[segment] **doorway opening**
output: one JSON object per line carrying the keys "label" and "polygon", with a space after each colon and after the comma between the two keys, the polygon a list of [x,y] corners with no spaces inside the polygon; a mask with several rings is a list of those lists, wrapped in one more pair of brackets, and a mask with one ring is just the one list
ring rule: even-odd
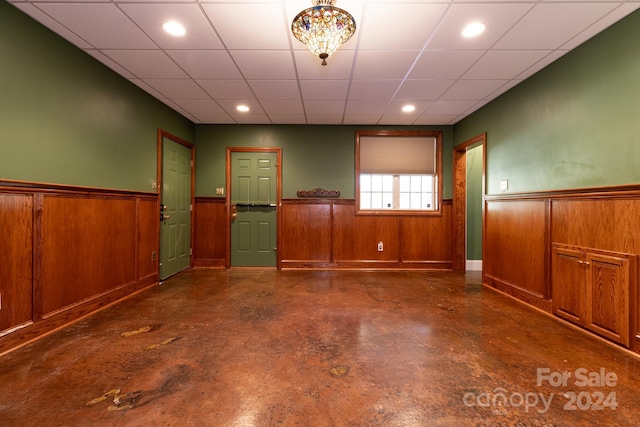
{"label": "doorway opening", "polygon": [[[469,269],[478,269],[476,265],[481,265],[481,259],[484,246],[484,203],[482,199],[486,193],[485,184],[486,140],[486,132],[454,147],[454,177],[453,212],[453,271],[465,271]],[[468,164],[470,160],[476,160],[470,164],[476,169],[480,169],[475,177],[469,177],[469,168]],[[478,190],[469,197],[468,193],[469,188],[474,188]],[[468,261],[467,257],[468,253],[473,258],[481,258]],[[475,199],[470,209],[467,203]],[[469,247],[470,241],[473,246]],[[479,245],[480,251],[476,250]],[[469,180],[474,178],[475,182]],[[479,176],[480,183],[477,182]]]}

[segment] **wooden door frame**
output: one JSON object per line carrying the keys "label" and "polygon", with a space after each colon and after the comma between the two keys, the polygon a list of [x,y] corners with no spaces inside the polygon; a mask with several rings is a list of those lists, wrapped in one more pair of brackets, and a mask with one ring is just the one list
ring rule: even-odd
{"label": "wooden door frame", "polygon": [[282,148],[278,147],[226,147],[226,189],[225,206],[227,223],[226,232],[226,268],[231,268],[231,173],[232,165],[231,161],[232,153],[236,152],[251,153],[276,153],[276,199],[276,225],[277,229],[276,238],[276,268],[281,269],[281,251],[279,246],[281,229],[282,185]]}
{"label": "wooden door frame", "polygon": [[160,219],[162,191],[163,153],[163,143],[164,137],[191,150],[191,183],[190,206],[191,204],[190,217],[191,224],[190,231],[190,259],[189,268],[193,268],[193,256],[194,230],[195,212],[194,208],[195,204],[195,145],[185,140],[162,129],[158,128],[157,135],[157,176],[156,180],[157,206],[157,226],[158,244],[156,262],[156,268],[159,282],[160,280],[160,272],[159,265],[161,257],[160,247],[161,243],[160,235],[161,225]]}
{"label": "wooden door frame", "polygon": [[[455,271],[466,271],[466,221],[467,217],[466,206],[466,189],[467,185],[466,154],[468,150],[480,145],[483,147],[482,170],[482,193],[483,199],[486,194],[485,179],[486,151],[486,133],[483,133],[455,147],[453,155],[454,186],[453,191],[453,240],[452,269]],[[484,223],[485,209],[483,200],[482,209],[482,249],[484,254],[485,239],[484,232]]]}

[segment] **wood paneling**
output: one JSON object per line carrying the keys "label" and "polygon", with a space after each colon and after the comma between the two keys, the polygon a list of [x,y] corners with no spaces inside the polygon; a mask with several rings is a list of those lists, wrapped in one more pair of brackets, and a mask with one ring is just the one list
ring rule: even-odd
{"label": "wood paneling", "polygon": [[547,311],[551,312],[548,270],[548,205],[546,200],[516,200],[504,201],[486,201],[485,214],[485,249],[483,264],[485,283]]}
{"label": "wood paneling", "polygon": [[0,309],[0,353],[29,341],[157,282],[157,262],[152,255],[158,251],[158,195],[110,190],[23,183],[7,183],[0,193],[0,231],[4,244],[0,246],[0,291],[2,295],[2,305]]}
{"label": "wood paneling", "polygon": [[403,262],[422,263],[436,261],[452,262],[452,235],[450,226],[452,219],[452,205],[443,203],[442,210],[442,216],[432,217],[420,216],[400,218],[400,242],[401,258]]}
{"label": "wood paneling", "polygon": [[640,253],[640,229],[639,225],[640,211],[640,199],[600,199],[558,200],[552,200],[552,242],[626,253]]}
{"label": "wood paneling", "polygon": [[137,201],[137,239],[138,243],[137,248],[138,269],[137,274],[137,279],[140,280],[155,276],[158,271],[159,226],[159,209],[156,198],[139,198]]}
{"label": "wood paneling", "polygon": [[2,241],[0,245],[0,337],[2,332],[28,322],[32,321],[32,253],[33,231],[33,199],[31,195],[0,193],[0,234]]}
{"label": "wood paneling", "polygon": [[194,218],[193,264],[197,267],[223,267],[226,265],[227,243],[226,239],[228,224],[226,218],[225,198],[199,198],[195,199]]}
{"label": "wood paneling", "polygon": [[[334,205],[333,242],[333,253],[335,262],[365,262],[373,264],[380,262],[400,262],[399,233],[399,216],[359,215],[355,215],[355,203],[347,205]],[[377,249],[379,241],[383,243],[384,250],[380,253]]]}
{"label": "wood paneling", "polygon": [[279,242],[281,262],[294,261],[306,263],[315,262],[332,262],[332,203],[317,204],[309,203],[307,204],[285,204],[281,212],[282,218],[281,225],[282,231],[280,244]]}
{"label": "wood paneling", "polygon": [[[640,188],[635,185],[589,189],[573,189],[536,193],[485,196],[485,222],[484,283],[547,311],[551,310],[549,292],[553,291],[553,311],[571,322],[578,323],[613,341],[621,343],[640,353],[640,293],[637,288],[640,278],[635,262],[640,253]],[[558,282],[567,282],[566,275],[574,274],[567,270],[563,277],[562,262],[551,263],[551,248],[559,245],[571,248],[587,248],[589,253],[619,253],[629,260],[628,277],[619,273],[624,270],[612,262],[599,263],[597,259],[566,257],[567,263],[578,260],[583,262],[582,266],[589,265],[591,275],[586,282],[594,285],[586,289],[556,288],[551,279],[552,274]],[[624,330],[626,321],[630,326],[629,340]],[[629,304],[627,313],[626,303],[621,303],[628,298]]]}
{"label": "wood paneling", "polygon": [[43,316],[70,305],[135,281],[136,208],[135,201],[110,198],[93,198],[47,195],[44,199],[42,218],[42,280]]}
{"label": "wood paneling", "polygon": [[[418,268],[451,269],[451,200],[443,200],[442,215],[436,216],[356,215],[354,199],[284,199],[280,210],[279,237],[278,248],[281,268]],[[196,228],[194,248],[194,266],[205,267],[222,267],[226,266],[225,249],[227,244],[225,232],[228,228],[224,199],[196,198]],[[383,252],[377,251],[378,241],[383,243]]]}

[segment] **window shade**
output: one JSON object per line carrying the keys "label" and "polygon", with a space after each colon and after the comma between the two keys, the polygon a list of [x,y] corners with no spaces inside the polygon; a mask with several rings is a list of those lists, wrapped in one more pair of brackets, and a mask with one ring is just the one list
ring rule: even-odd
{"label": "window shade", "polygon": [[361,136],[359,140],[360,173],[407,174],[434,174],[436,162],[436,139],[432,137],[390,137],[386,136],[380,137]]}

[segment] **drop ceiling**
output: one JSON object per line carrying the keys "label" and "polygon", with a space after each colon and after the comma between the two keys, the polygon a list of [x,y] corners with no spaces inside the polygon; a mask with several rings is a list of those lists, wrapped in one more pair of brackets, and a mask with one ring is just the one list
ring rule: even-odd
{"label": "drop ceiling", "polygon": [[[311,1],[287,0],[220,0],[42,1],[9,0],[12,4],[195,123],[204,124],[345,124],[372,125],[442,125],[455,123],[640,7],[640,1],[548,1],[508,0],[422,1],[339,0],[336,5],[354,15],[357,28],[355,35],[329,58],[326,66],[290,33],[291,22],[298,13],[311,5]],[[468,40],[460,35],[464,26],[474,20],[486,24],[486,31],[478,37]],[[187,29],[183,37],[171,36],[162,30],[162,23],[176,19]],[[251,111],[242,113],[235,109],[240,103],[249,106]],[[415,111],[403,114],[401,107],[413,103]]]}

